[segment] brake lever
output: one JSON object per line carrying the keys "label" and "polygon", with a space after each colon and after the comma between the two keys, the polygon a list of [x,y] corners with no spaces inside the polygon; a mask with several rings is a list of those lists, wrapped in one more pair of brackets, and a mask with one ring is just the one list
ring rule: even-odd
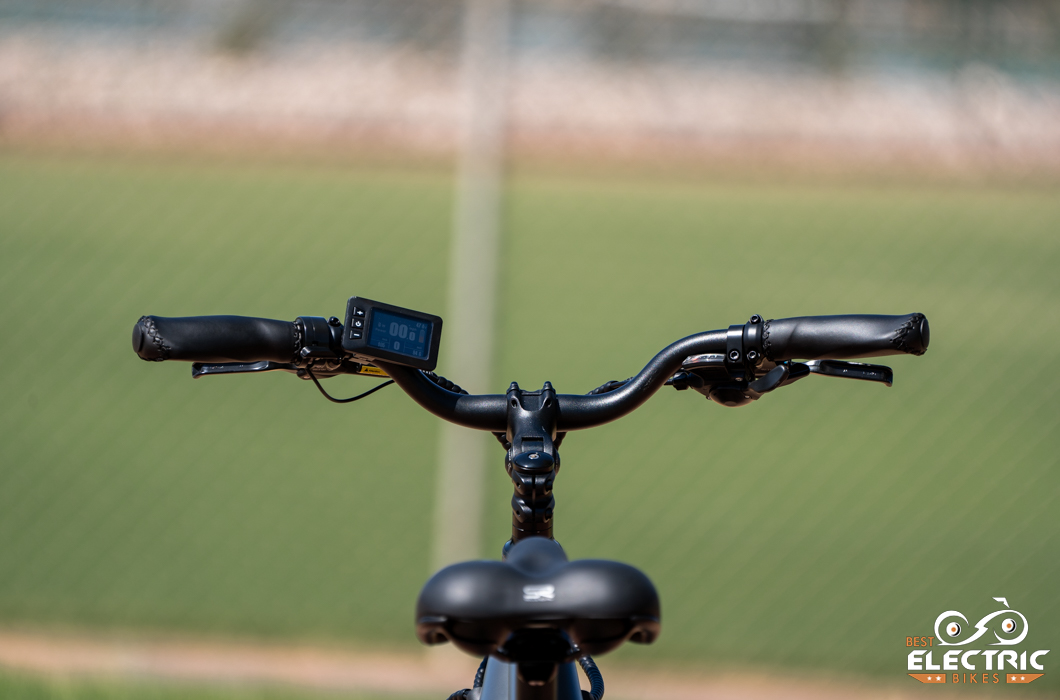
{"label": "brake lever", "polygon": [[[281,363],[270,361],[261,361],[250,363],[192,363],[192,377],[197,378],[209,375],[215,375],[277,371],[285,371],[297,374],[300,378],[309,379],[304,368],[294,363]],[[380,378],[388,378],[387,373],[374,365],[351,362],[344,359],[339,365],[333,366],[324,364],[314,367],[314,374],[319,378],[326,378],[336,376],[340,374],[350,374]]]}
{"label": "brake lever", "polygon": [[688,357],[682,365],[681,369],[665,382],[678,390],[693,389],[720,404],[731,407],[746,405],[781,387],[787,386],[811,374],[816,374],[878,382],[890,387],[894,378],[890,367],[832,360],[815,360],[804,363],[788,362],[777,365],[761,376],[749,382],[730,377],[724,365],[724,356],[715,354]]}
{"label": "brake lever", "polygon": [[250,363],[192,363],[192,377],[197,378],[209,375],[226,374],[249,373],[273,371],[282,371],[295,372],[298,368],[294,363],[281,363],[270,361],[261,361]]}
{"label": "brake lever", "polygon": [[811,373],[828,376],[853,379],[882,383],[889,387],[893,385],[893,372],[891,368],[886,366],[833,360],[815,360],[805,363]]}

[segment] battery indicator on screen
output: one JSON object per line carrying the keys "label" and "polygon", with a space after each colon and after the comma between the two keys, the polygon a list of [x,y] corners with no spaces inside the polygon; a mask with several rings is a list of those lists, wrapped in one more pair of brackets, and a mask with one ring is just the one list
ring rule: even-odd
{"label": "battery indicator on screen", "polygon": [[376,308],[373,312],[368,340],[368,346],[387,350],[403,355],[416,358],[423,358],[427,356],[434,324]]}

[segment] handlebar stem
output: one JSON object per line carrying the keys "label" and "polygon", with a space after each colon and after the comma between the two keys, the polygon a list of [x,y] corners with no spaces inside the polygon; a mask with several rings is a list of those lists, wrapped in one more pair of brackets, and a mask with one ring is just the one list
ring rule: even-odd
{"label": "handlebar stem", "polygon": [[556,394],[551,384],[547,381],[539,392],[522,391],[514,381],[507,392],[507,427],[506,438],[510,446],[505,457],[505,468],[513,482],[515,491],[512,500],[512,544],[533,535],[553,539],[553,517],[555,502],[552,492],[554,480],[560,465],[556,425],[558,406]]}

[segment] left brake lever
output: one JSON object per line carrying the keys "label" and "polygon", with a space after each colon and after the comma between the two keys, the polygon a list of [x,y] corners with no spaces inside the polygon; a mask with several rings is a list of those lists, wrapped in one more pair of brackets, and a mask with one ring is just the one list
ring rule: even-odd
{"label": "left brake lever", "polygon": [[[193,378],[210,375],[214,375],[276,371],[285,371],[295,373],[301,378],[310,379],[303,367],[293,363],[282,363],[270,361],[261,361],[250,363],[192,363],[192,374]],[[322,366],[313,370],[318,378],[325,378],[335,376],[339,374],[352,374],[380,378],[389,377],[384,371],[370,364],[363,364],[344,360],[334,366]]]}
{"label": "left brake lever", "polygon": [[284,371],[295,372],[298,368],[292,363],[281,363],[270,361],[261,361],[250,363],[192,363],[192,378],[210,375],[260,372],[273,371]]}

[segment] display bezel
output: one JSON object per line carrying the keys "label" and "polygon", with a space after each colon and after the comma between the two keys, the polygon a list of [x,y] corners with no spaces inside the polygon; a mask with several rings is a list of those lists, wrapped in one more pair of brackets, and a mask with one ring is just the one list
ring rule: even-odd
{"label": "display bezel", "polygon": [[[432,372],[436,367],[442,327],[442,319],[438,316],[359,297],[351,297],[348,301],[343,331],[342,348],[352,354],[356,360],[371,362],[376,359]],[[431,324],[427,358],[420,358],[368,345],[372,320],[377,310],[410,319]],[[355,329],[351,326],[355,318],[363,318],[364,326],[361,330],[361,338],[352,338],[351,334]],[[354,308],[364,309],[364,317],[354,317]]]}

